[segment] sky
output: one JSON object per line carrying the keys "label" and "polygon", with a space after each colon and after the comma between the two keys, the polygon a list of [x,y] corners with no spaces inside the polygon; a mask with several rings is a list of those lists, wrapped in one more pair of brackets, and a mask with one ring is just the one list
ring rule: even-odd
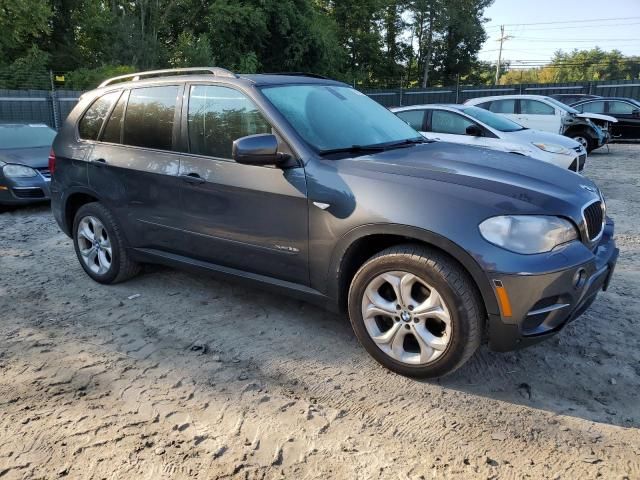
{"label": "sky", "polygon": [[485,17],[491,19],[485,25],[489,37],[483,46],[479,56],[481,60],[496,62],[498,55],[500,32],[500,25],[505,24],[505,34],[513,37],[503,43],[503,59],[511,61],[512,66],[518,65],[518,60],[530,61],[548,61],[556,50],[590,49],[598,46],[604,50],[619,49],[624,55],[640,55],[640,0],[495,0],[494,4],[486,10]]}

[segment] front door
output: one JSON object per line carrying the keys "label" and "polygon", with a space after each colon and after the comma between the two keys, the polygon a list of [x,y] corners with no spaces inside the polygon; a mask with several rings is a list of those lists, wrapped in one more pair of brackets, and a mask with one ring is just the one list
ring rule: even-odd
{"label": "front door", "polygon": [[619,122],[610,124],[610,130],[614,139],[633,140],[640,140],[640,107],[630,103],[622,101],[607,101],[607,114],[616,117]]}
{"label": "front door", "polygon": [[520,107],[516,122],[529,128],[553,133],[560,134],[562,122],[560,112],[556,110],[553,106],[538,100],[528,99],[520,99]]}
{"label": "front door", "polygon": [[[248,135],[273,132],[271,126],[248,96],[232,88],[214,85],[190,85],[188,93],[188,103],[183,121],[184,139],[188,152],[182,156],[179,174],[182,181],[181,207],[187,248],[193,257],[217,264],[301,284],[308,284],[308,210],[305,172],[302,166],[283,168],[237,164],[231,157],[233,140]],[[281,141],[283,151],[289,148]]]}
{"label": "front door", "polygon": [[[464,144],[487,148],[500,149],[499,141],[492,135],[487,137],[486,129],[470,119],[460,114],[445,110],[432,109],[428,126],[427,137],[438,140]],[[486,134],[481,136],[470,135],[466,133],[466,129],[473,124]]]}

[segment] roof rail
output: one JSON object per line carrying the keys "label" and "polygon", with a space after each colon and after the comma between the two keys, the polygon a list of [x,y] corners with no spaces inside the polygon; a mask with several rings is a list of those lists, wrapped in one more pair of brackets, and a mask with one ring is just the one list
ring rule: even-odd
{"label": "roof rail", "polygon": [[116,83],[126,81],[136,81],[146,77],[155,77],[168,75],[206,73],[223,77],[236,77],[236,75],[227,69],[216,67],[192,67],[188,68],[165,69],[140,72],[117,76],[104,81],[97,87],[100,88]]}

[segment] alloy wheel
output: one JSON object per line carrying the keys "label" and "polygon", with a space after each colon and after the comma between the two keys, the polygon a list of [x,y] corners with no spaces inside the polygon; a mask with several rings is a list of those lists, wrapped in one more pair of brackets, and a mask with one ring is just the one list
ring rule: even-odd
{"label": "alloy wheel", "polygon": [[85,265],[95,274],[102,275],[109,271],[112,261],[112,248],[109,236],[106,229],[101,221],[97,218],[93,216],[85,216],[79,221],[76,235],[80,254]]}
{"label": "alloy wheel", "polygon": [[370,337],[382,351],[395,360],[410,365],[425,365],[433,362],[444,353],[451,339],[452,325],[450,312],[443,298],[437,290],[418,276],[405,271],[389,271],[381,274],[372,279],[365,289],[362,301],[362,315],[366,329]]}

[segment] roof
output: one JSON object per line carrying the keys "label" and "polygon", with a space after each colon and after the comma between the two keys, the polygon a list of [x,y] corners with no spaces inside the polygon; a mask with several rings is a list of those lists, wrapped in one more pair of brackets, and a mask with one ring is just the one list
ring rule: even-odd
{"label": "roof", "polygon": [[239,74],[238,77],[242,79],[246,79],[259,86],[270,85],[295,84],[331,84],[344,86],[347,84],[332,79],[313,76],[300,75],[272,74]]}
{"label": "roof", "polygon": [[[167,72],[166,76],[162,74],[146,77],[144,72],[114,78],[104,81],[97,89],[127,88],[151,85],[161,83],[204,82],[224,82],[232,84],[257,85],[257,86],[295,84],[315,84],[347,86],[345,83],[311,74],[239,74],[219,75],[208,73],[196,73],[199,69],[185,69],[194,71],[190,74],[172,74],[171,70],[163,71],[155,71],[162,73]],[[122,77],[124,81],[112,82]],[[124,80],[125,77],[131,77],[131,80]],[[133,79],[138,74],[139,78]],[[147,73],[156,73],[152,71]]]}
{"label": "roof", "polygon": [[471,105],[455,104],[416,104],[418,105],[413,105],[398,107],[393,107],[389,109],[393,112],[399,111],[403,111],[412,110],[423,108],[443,108],[448,109],[463,110],[471,107]]}
{"label": "roof", "polygon": [[594,98],[591,98],[580,100],[574,103],[583,103],[595,101],[609,101],[613,100],[626,101],[631,102],[635,104],[640,104],[640,101],[629,97],[598,97]]}

